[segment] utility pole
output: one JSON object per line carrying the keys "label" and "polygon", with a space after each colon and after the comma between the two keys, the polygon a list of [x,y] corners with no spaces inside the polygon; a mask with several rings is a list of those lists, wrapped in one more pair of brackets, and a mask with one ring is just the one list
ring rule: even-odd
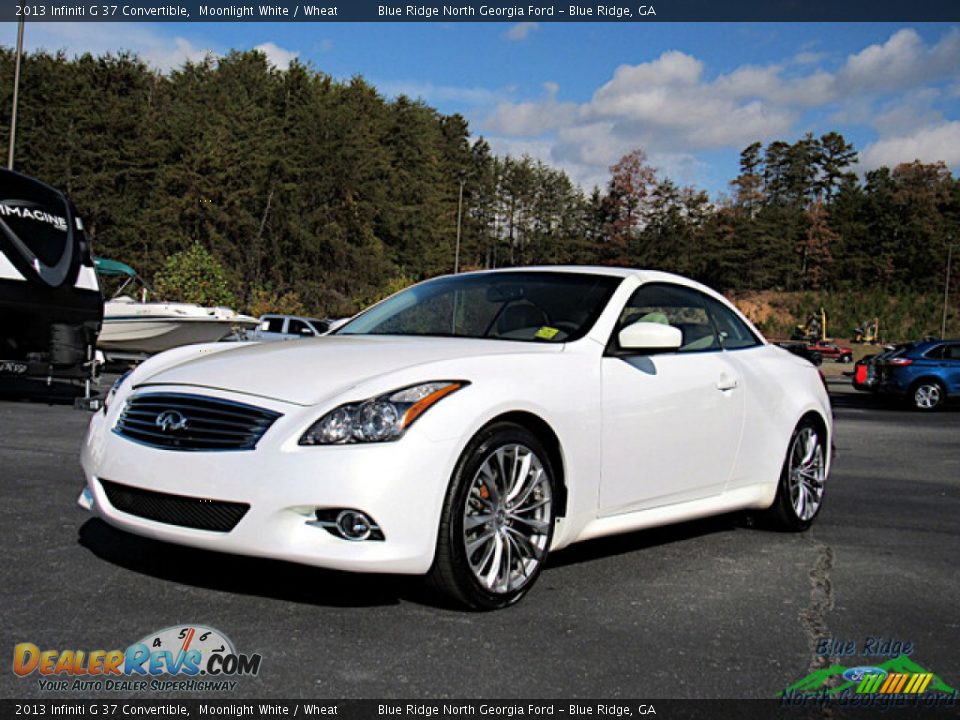
{"label": "utility pole", "polygon": [[454,274],[459,274],[459,264],[461,240],[462,207],[463,203],[463,194],[465,182],[465,174],[461,171],[459,178],[459,197],[458,202],[457,225],[456,237]]}
{"label": "utility pole", "polygon": [[[466,174],[462,169],[458,174],[459,182],[459,189],[457,221],[454,274],[459,274],[459,265],[461,238],[461,228],[462,214],[463,196]],[[455,292],[453,299],[453,310],[451,316],[451,335],[456,335],[456,324],[458,309],[459,292]]]}
{"label": "utility pole", "polygon": [[15,65],[14,84],[12,102],[8,156],[8,169],[14,170],[14,156],[18,101],[18,96],[20,72],[23,47],[24,26],[25,22],[24,9],[24,4],[25,0],[20,0],[20,16],[19,23]]}
{"label": "utility pole", "polygon": [[953,244],[952,243],[952,237],[948,236],[947,241],[947,246],[948,254],[946,268],[946,276],[944,292],[944,299],[942,319],[941,330],[941,339],[945,339],[946,335],[946,326],[948,310],[949,293],[951,269],[952,253]]}

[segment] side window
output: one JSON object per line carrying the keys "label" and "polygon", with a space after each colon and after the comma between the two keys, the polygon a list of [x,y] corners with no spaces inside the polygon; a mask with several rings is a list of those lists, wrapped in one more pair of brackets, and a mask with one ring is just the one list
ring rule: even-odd
{"label": "side window", "polygon": [[943,359],[949,356],[949,346],[943,345],[937,345],[926,352],[924,356],[929,359]]}
{"label": "side window", "polygon": [[654,283],[642,286],[636,290],[627,303],[622,312],[616,329],[617,333],[625,327],[637,321],[660,322],[678,328],[682,334],[682,344],[678,351],[682,353],[720,350],[713,324],[703,304],[704,295],[692,289],[663,283]]}
{"label": "side window", "polygon": [[284,317],[272,317],[263,321],[261,328],[264,331],[274,333],[282,333],[283,331]]}
{"label": "side window", "polygon": [[960,360],[960,344],[953,344],[948,346],[946,353],[946,357],[951,360]]}
{"label": "side window", "polygon": [[292,318],[289,320],[287,333],[289,334],[310,336],[314,335],[312,328],[304,321],[296,318]]}
{"label": "side window", "polygon": [[720,344],[724,349],[731,350],[753,347],[761,344],[759,340],[744,322],[732,311],[722,303],[708,296],[703,296],[705,303],[718,331]]}

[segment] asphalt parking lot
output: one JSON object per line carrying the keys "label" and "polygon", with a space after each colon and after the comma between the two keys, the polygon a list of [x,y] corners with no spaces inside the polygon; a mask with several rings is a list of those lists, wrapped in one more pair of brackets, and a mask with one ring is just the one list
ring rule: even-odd
{"label": "asphalt parking lot", "polygon": [[[89,516],[74,503],[82,484],[77,457],[88,414],[65,404],[0,400],[0,465],[3,469],[2,559],[3,654],[22,641],[44,648],[121,649],[154,630],[195,622],[220,629],[242,652],[263,654],[260,676],[243,680],[230,697],[325,698],[769,698],[816,667],[815,645],[824,636],[862,645],[868,636],[913,643],[912,659],[956,688],[960,682],[960,572],[960,410],[924,415],[879,403],[834,381],[837,455],[824,508],[812,531],[797,536],[754,529],[737,515],[589,542],[555,554],[533,592],[516,607],[497,613],[473,614],[438,606],[417,580],[385,576],[359,576],[178,548],[124,534]],[[39,689],[36,677],[18,678],[7,668],[0,672],[0,697],[53,697]]]}

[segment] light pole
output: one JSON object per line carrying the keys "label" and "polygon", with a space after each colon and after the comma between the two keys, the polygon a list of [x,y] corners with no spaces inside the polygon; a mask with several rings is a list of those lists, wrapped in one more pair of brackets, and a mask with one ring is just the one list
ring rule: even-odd
{"label": "light pole", "polygon": [[948,309],[949,291],[951,270],[952,252],[953,245],[951,236],[947,237],[947,248],[948,252],[946,268],[946,275],[944,291],[944,299],[941,329],[941,339],[945,339],[946,335],[946,325]]}
{"label": "light pole", "polygon": [[24,29],[25,19],[23,9],[25,0],[20,0],[20,15],[15,63],[14,86],[13,91],[8,154],[8,169],[14,170],[14,155],[17,115],[19,82],[23,44]]}
{"label": "light pole", "polygon": [[459,274],[459,265],[461,238],[462,209],[463,203],[463,194],[465,182],[465,175],[462,171],[459,176],[459,195],[458,202],[457,225],[456,237],[454,274]]}

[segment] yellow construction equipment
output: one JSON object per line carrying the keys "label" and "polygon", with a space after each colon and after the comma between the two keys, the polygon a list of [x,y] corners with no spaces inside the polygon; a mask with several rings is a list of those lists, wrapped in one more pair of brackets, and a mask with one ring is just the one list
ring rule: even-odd
{"label": "yellow construction equipment", "polygon": [[819,312],[810,316],[805,324],[800,324],[796,326],[792,339],[811,343],[828,340],[827,329],[827,314],[824,308],[820,307]]}
{"label": "yellow construction equipment", "polygon": [[865,321],[855,328],[853,342],[864,344],[880,344],[879,325],[879,319],[875,318],[869,321]]}

